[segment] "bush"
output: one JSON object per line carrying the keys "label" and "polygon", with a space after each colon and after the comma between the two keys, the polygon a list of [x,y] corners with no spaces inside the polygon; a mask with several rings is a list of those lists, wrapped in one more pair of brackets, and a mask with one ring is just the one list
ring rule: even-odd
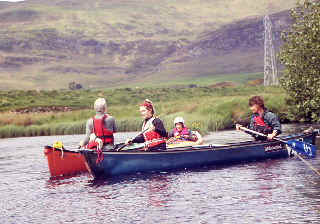
{"label": "bush", "polygon": [[282,86],[287,92],[289,97],[287,98],[286,102],[289,106],[289,117],[294,120],[303,121],[312,121],[316,122],[320,121],[320,37],[320,30],[319,26],[320,22],[320,1],[315,1],[307,0],[302,3],[298,3],[298,7],[290,12],[293,20],[293,24],[289,30],[282,34],[282,39],[284,40],[284,44],[281,49],[279,56],[281,62],[285,67],[284,75],[280,82]]}
{"label": "bush", "polygon": [[82,85],[74,82],[70,82],[69,85],[69,89],[71,90],[75,90],[82,89]]}
{"label": "bush", "polygon": [[187,86],[190,88],[197,88],[197,85],[195,84],[191,84]]}

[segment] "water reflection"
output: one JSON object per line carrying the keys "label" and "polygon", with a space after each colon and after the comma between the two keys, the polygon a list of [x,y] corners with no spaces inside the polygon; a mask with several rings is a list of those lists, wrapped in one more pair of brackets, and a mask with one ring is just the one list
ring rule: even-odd
{"label": "water reflection", "polygon": [[85,176],[89,178],[89,175],[81,174],[78,174],[74,175],[64,176],[50,177],[46,182],[46,183],[45,187],[51,189],[52,189],[63,186],[64,185],[69,185],[77,183],[78,180],[79,182],[79,178],[81,178]]}
{"label": "water reflection", "polygon": [[[86,174],[60,178],[50,178],[46,161],[43,155],[43,146],[54,141],[59,137],[68,147],[81,140],[82,136],[52,136],[44,137],[9,139],[0,139],[0,158],[5,158],[0,161],[1,176],[0,185],[0,197],[5,203],[0,204],[0,224],[23,223],[125,223],[226,223],[230,224],[243,223],[320,223],[320,178],[302,162],[296,158],[264,161],[223,166],[210,166],[202,168],[162,173],[136,174],[100,180],[94,180]],[[246,140],[248,136],[232,131],[224,131],[209,136],[213,143],[227,141],[233,138],[235,141]],[[309,160],[316,168],[320,169],[320,155],[316,158]],[[12,146],[10,150],[6,150],[8,145]]]}
{"label": "water reflection", "polygon": [[[131,185],[132,186],[136,186],[137,190],[138,190],[137,194],[145,194],[148,199],[148,205],[158,207],[162,207],[166,206],[170,196],[168,192],[170,188],[170,182],[171,180],[168,174],[155,173],[151,174],[152,173],[142,174],[124,175],[121,177],[114,177],[107,179],[92,179],[88,181],[86,186],[90,188],[98,189],[99,188],[108,189],[111,191],[120,187]],[[108,197],[104,196],[105,198],[110,199],[109,195]],[[70,181],[69,184],[73,184]],[[139,184],[143,183],[143,185]]]}
{"label": "water reflection", "polygon": [[148,192],[149,204],[156,207],[161,207],[166,206],[170,196],[168,192],[169,190],[169,182],[168,178],[164,175],[158,175],[151,177],[151,178],[148,182],[148,188],[147,186]]}
{"label": "water reflection", "polygon": [[276,189],[283,188],[283,185],[279,181],[280,173],[278,173],[272,168],[276,167],[280,167],[279,166],[282,160],[270,160],[255,164],[256,165],[256,169],[254,169],[255,180],[256,180],[258,184],[257,189],[258,187],[259,191],[258,197],[263,199],[263,204],[271,204],[273,200],[273,190]]}

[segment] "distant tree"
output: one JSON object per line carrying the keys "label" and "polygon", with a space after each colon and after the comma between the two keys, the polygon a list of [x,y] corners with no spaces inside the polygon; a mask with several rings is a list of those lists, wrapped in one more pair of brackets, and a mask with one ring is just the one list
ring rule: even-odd
{"label": "distant tree", "polygon": [[76,83],[74,82],[70,82],[69,84],[69,88],[70,90],[74,90],[76,85]]}
{"label": "distant tree", "polygon": [[82,89],[82,85],[80,84],[76,84],[76,89]]}
{"label": "distant tree", "polygon": [[72,90],[82,89],[83,88],[82,85],[75,82],[70,82],[69,85],[69,89]]}
{"label": "distant tree", "polygon": [[284,43],[279,54],[280,61],[285,67],[284,73],[281,82],[282,87],[287,91],[288,97],[287,102],[289,106],[289,118],[302,121],[320,121],[320,1],[305,0],[303,3],[298,3],[297,8],[291,10],[291,16],[293,20],[293,25],[286,31],[282,33],[282,38]]}
{"label": "distant tree", "polygon": [[198,86],[195,84],[189,84],[188,87],[191,88],[196,88]]}

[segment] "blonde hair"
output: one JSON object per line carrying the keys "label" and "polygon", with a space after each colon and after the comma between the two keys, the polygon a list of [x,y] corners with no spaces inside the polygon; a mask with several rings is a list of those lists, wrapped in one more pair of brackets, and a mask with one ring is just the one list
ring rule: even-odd
{"label": "blonde hair", "polygon": [[99,98],[95,101],[94,106],[94,108],[96,112],[105,112],[106,108],[107,108],[107,104],[105,99],[103,98]]}

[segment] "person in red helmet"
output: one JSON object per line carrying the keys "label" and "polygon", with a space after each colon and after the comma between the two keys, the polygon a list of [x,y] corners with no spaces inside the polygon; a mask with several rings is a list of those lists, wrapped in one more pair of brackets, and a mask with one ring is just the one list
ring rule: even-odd
{"label": "person in red helmet", "polygon": [[164,126],[162,121],[157,117],[155,115],[155,110],[153,104],[150,100],[146,99],[140,106],[139,110],[144,120],[143,119],[142,130],[143,134],[141,134],[133,139],[127,139],[126,144],[139,143],[145,143],[145,145],[144,150],[148,150],[152,151],[159,150],[166,150],[166,144],[167,132]]}

